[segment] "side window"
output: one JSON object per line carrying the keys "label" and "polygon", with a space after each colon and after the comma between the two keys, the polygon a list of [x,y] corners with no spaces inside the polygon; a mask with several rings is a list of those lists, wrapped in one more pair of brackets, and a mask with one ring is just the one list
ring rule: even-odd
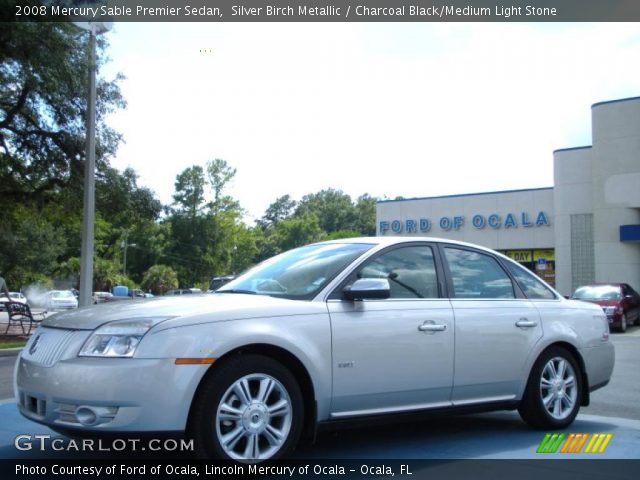
{"label": "side window", "polygon": [[556,295],[550,290],[532,273],[524,268],[510,262],[504,262],[511,273],[515,278],[521,288],[529,299],[549,299],[551,300],[556,299]]}
{"label": "side window", "polygon": [[514,288],[510,278],[493,257],[482,253],[450,247],[445,247],[445,254],[453,284],[453,290],[452,297],[477,299],[494,298],[515,298]]}
{"label": "side window", "polygon": [[399,248],[386,252],[367,263],[356,273],[356,278],[387,278],[390,285],[390,298],[438,298],[438,287],[435,264],[432,249],[427,246],[408,246]]}

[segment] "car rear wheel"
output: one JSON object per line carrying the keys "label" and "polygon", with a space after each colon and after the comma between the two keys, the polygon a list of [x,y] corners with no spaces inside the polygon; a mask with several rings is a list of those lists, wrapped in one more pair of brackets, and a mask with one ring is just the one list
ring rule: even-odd
{"label": "car rear wheel", "polygon": [[518,410],[524,421],[535,428],[554,429],[565,428],[573,422],[579,410],[582,398],[581,391],[582,386],[580,369],[574,357],[566,349],[559,347],[552,347],[547,350],[538,358],[531,372],[523,398]]}
{"label": "car rear wheel", "polygon": [[201,391],[195,401],[190,420],[189,432],[194,439],[196,452],[200,457],[230,459],[241,462],[254,463],[283,456],[293,449],[300,435],[303,419],[303,404],[301,391],[293,374],[284,366],[271,358],[259,355],[242,355],[227,361],[217,368],[206,378]]}

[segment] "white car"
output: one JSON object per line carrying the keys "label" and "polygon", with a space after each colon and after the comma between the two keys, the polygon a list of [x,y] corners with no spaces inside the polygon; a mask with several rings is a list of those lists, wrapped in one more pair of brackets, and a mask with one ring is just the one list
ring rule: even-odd
{"label": "white car", "polygon": [[28,303],[26,297],[22,293],[18,292],[9,292],[9,299],[4,293],[0,293],[0,311],[5,311],[5,305],[1,302],[6,302],[8,301],[21,303],[26,305]]}
{"label": "white car", "polygon": [[536,428],[555,429],[570,426],[581,407],[589,404],[590,392],[609,383],[615,361],[607,320],[600,306],[565,299],[535,275],[502,254],[466,243],[430,238],[375,237],[338,240],[301,247],[267,260],[209,295],[164,296],[142,302],[117,302],[55,315],[45,320],[22,350],[15,369],[19,410],[24,416],[60,432],[78,436],[102,433],[187,431],[200,455],[252,463],[288,454],[302,436],[308,438],[318,424],[377,415],[413,412],[517,409],[526,422]]}
{"label": "white car", "polygon": [[49,310],[76,309],[78,308],[78,301],[77,299],[71,290],[53,290],[46,293],[45,298],[45,308]]}

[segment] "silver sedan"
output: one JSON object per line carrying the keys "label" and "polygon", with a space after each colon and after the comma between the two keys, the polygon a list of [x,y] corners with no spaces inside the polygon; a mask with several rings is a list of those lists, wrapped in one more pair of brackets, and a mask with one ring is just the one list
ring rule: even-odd
{"label": "silver sedan", "polygon": [[525,268],[496,252],[469,244],[433,238],[361,238],[320,243],[298,248],[263,262],[212,294],[157,298],[138,302],[117,302],[54,315],[43,322],[19,356],[16,366],[16,393],[21,414],[61,432],[75,434],[187,431],[200,455],[253,462],[286,455],[320,423],[405,412],[518,409],[525,422],[536,428],[555,429],[570,426],[582,405],[588,405],[590,392],[609,383],[614,363],[614,352],[604,311],[595,305],[567,300]]}

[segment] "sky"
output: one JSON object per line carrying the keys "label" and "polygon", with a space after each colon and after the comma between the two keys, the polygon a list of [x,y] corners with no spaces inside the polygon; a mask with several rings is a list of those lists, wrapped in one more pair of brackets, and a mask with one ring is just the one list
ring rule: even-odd
{"label": "sky", "polygon": [[108,123],[123,134],[125,139],[111,165],[120,168],[133,167],[140,176],[139,183],[154,190],[162,203],[171,203],[176,175],[191,165],[204,165],[208,159],[223,158],[238,171],[228,190],[248,212],[244,220],[252,224],[276,198],[289,193],[295,200],[325,188],[339,189],[355,198],[364,193],[383,198],[433,196],[553,186],[553,150],[591,144],[591,105],[597,102],[640,95],[640,31],[637,24],[403,23],[116,23],[109,35],[111,62],[99,73],[108,79],[121,71],[127,78],[120,84],[129,107],[110,116]]}

